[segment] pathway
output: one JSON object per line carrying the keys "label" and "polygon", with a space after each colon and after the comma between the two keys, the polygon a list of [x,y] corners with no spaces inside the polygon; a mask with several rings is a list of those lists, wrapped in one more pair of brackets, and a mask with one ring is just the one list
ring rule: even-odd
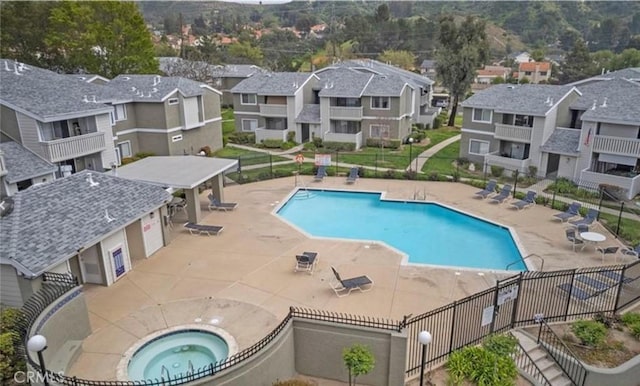
{"label": "pathway", "polygon": [[423,167],[427,160],[434,155],[444,148],[457,141],[461,140],[461,135],[456,135],[433,146],[417,156],[415,161],[415,165],[413,159],[406,169],[408,171],[413,170],[412,166],[416,166],[415,167],[415,170],[420,171]]}

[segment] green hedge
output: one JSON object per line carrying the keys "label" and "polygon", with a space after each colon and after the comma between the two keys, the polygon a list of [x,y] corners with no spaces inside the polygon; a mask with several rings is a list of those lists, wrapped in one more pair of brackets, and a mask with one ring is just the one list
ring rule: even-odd
{"label": "green hedge", "polygon": [[322,147],[327,150],[336,151],[354,151],[355,149],[355,143],[339,142],[325,141],[322,143]]}
{"label": "green hedge", "polygon": [[246,132],[234,132],[229,135],[228,140],[229,142],[239,144],[254,144],[255,142],[255,135],[254,133]]}
{"label": "green hedge", "polygon": [[[382,144],[384,148],[395,149],[399,149],[402,142],[398,139],[391,139],[389,140],[382,140]],[[374,147],[379,148],[381,140],[377,138],[367,138],[366,142],[366,146],[369,147]]]}
{"label": "green hedge", "polygon": [[275,139],[263,139],[261,143],[265,148],[274,149],[281,149],[284,143],[283,140]]}

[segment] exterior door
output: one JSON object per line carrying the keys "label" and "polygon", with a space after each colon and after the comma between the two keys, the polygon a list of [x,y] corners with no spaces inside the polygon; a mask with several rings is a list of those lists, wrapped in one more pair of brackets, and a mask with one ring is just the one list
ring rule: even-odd
{"label": "exterior door", "polygon": [[142,230],[145,249],[145,256],[148,257],[164,245],[163,238],[161,220],[158,210],[142,218]]}
{"label": "exterior door", "polygon": [[305,123],[303,123],[301,129],[301,142],[304,143],[308,141],[309,139],[309,124]]}
{"label": "exterior door", "polygon": [[96,244],[80,253],[80,265],[84,283],[104,284],[103,277],[103,271],[98,244]]}

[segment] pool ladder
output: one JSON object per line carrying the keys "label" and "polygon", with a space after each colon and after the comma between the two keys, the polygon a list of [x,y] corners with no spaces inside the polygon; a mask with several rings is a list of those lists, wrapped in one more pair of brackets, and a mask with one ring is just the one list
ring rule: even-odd
{"label": "pool ladder", "polygon": [[192,360],[188,360],[188,368],[187,375],[194,375],[194,367],[191,361]]}
{"label": "pool ladder", "polygon": [[165,371],[167,376],[166,380],[167,379],[168,380],[172,379],[170,378],[170,374],[168,368],[166,366],[162,365],[161,370],[161,378],[163,378]]}
{"label": "pool ladder", "polygon": [[[513,265],[515,265],[522,262],[523,264],[525,260],[526,260],[532,257],[536,257],[540,259],[541,263],[541,264],[538,270],[541,271],[543,270],[545,261],[542,257],[534,253],[532,253],[522,258],[517,260],[510,263],[506,266],[505,270],[507,270]],[[525,266],[526,268],[526,263]]]}

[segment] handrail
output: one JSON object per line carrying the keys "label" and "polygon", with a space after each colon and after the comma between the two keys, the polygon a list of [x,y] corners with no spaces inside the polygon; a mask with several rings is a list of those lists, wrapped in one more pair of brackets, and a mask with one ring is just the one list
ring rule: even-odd
{"label": "handrail", "polygon": [[165,370],[167,375],[167,380],[171,380],[170,375],[168,368],[164,365],[162,365],[161,370],[161,378],[163,377]]}
{"label": "handrail", "polygon": [[188,370],[187,374],[189,374],[193,375],[194,374],[194,370],[193,363],[192,364],[191,360],[188,360]]}
{"label": "handrail", "polygon": [[539,384],[543,386],[553,386],[552,384],[546,377],[542,371],[520,343],[519,340],[516,347],[516,352],[511,356],[515,363],[517,367],[523,371],[528,374]]}
{"label": "handrail", "polygon": [[545,261],[542,257],[534,253],[532,253],[518,260],[516,260],[510,263],[506,266],[505,270],[507,270],[513,265],[523,262],[527,259],[532,257],[536,257],[540,258],[541,262],[541,265],[539,269],[541,271],[543,270]]}
{"label": "handrail", "polygon": [[[588,372],[581,362],[571,350],[555,333],[548,325],[544,319],[540,319],[540,323],[537,342],[549,355],[557,364],[560,368],[575,385],[580,386],[584,386]],[[543,329],[547,340],[541,340]],[[547,346],[551,346],[550,350]]]}

